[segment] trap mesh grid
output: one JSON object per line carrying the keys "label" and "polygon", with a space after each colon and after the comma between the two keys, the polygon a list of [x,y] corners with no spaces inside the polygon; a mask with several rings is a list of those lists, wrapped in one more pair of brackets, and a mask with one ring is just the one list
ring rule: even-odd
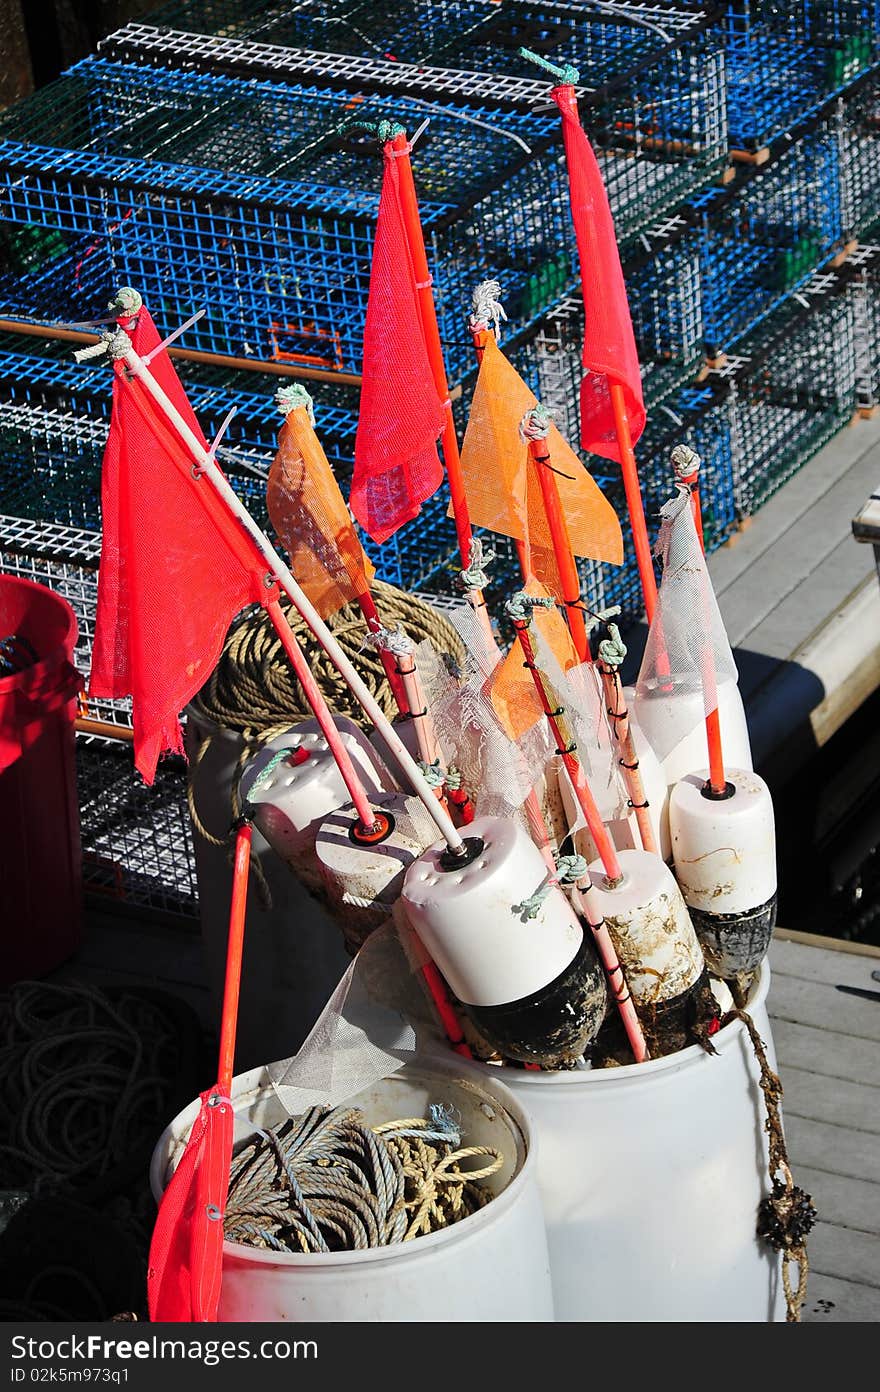
{"label": "trap mesh grid", "polygon": [[[69,363],[53,347],[45,356],[6,351],[23,340],[12,334],[0,336],[0,444],[5,464],[0,476],[0,513],[28,520],[99,530],[101,467],[109,423],[111,392],[106,368]],[[266,477],[273,461],[281,418],[270,396],[241,392],[241,374],[178,362],[188,397],[209,439],[233,405],[239,408],[219,452],[220,462],[235,490],[259,525],[273,536],[266,508]],[[456,547],[454,523],[446,516],[450,495],[446,483],[424,506],[420,514],[380,547],[362,535],[363,545],[376,566],[379,578],[405,589],[417,587],[421,579],[452,556]],[[351,393],[321,385],[315,389],[316,430],[346,497],[350,486],[356,421]]]}
{"label": "trap mesh grid", "polygon": [[880,219],[880,74],[875,74],[845,103],[841,102],[832,125],[837,139],[841,177],[842,213],[845,231],[853,235],[868,233]]}
{"label": "trap mesh grid", "polygon": [[824,120],[763,166],[746,175],[742,182],[723,189],[708,189],[693,200],[693,210],[699,222],[699,253],[703,335],[710,352],[735,344],[810,278],[815,269],[840,249],[845,235],[839,146],[833,123]]}
{"label": "trap mesh grid", "polygon": [[[491,108],[532,111],[535,138],[549,109],[549,78],[517,53],[523,44],[556,63],[573,62],[580,71],[579,97],[584,120],[602,165],[619,238],[628,243],[652,220],[691,193],[722,167],[727,152],[724,68],[721,37],[704,12],[665,5],[625,5],[601,10],[567,3],[528,4],[525,0],[479,0],[472,4],[415,4],[393,11],[360,2],[353,5],[271,7],[235,23],[234,7],[182,8],[153,17],[168,28],[131,24],[104,40],[99,51],[118,61],[135,61],[297,83],[342,84],[398,97],[421,97],[426,112],[445,100],[482,109],[483,120]],[[195,27],[211,38],[180,31]]]}
{"label": "trap mesh grid", "polygon": [[[67,344],[37,341],[15,333],[0,333],[0,440],[5,466],[0,477],[0,512],[39,520],[100,529],[100,471],[112,400],[111,378],[105,363],[74,363]],[[265,479],[274,457],[282,417],[274,403],[274,389],[280,379],[175,361],[190,402],[208,439],[212,439],[233,407],[237,410],[219,446],[218,457],[231,482],[261,526],[266,526]],[[318,431],[332,467],[346,484],[350,477],[356,421],[356,399],[350,391],[322,383],[313,390]]]}
{"label": "trap mesh grid", "polygon": [[729,132],[732,149],[751,153],[760,149],[830,93],[841,91],[880,60],[880,6],[873,0],[732,0],[727,5],[724,27]]}
{"label": "trap mesh grid", "polygon": [[[392,113],[412,134],[425,118],[417,98],[388,100],[338,91],[117,64],[89,58],[53,84],[0,115],[0,174],[5,219],[31,228],[25,256],[0,283],[0,293],[14,314],[80,318],[104,311],[108,287],[133,283],[164,322],[182,321],[195,305],[208,309],[187,340],[196,349],[351,372],[359,370],[372,241],[382,175],[376,136],[351,127],[355,119],[374,122]],[[433,266],[438,315],[452,377],[466,352],[464,323],[473,281],[501,273],[512,283],[512,311],[527,319],[541,311],[529,282],[550,260],[571,281],[573,243],[561,157],[555,145],[541,158],[528,158],[534,142],[555,135],[554,117],[448,106],[433,115],[416,148],[421,213]],[[37,225],[50,255],[39,262],[31,244]]]}

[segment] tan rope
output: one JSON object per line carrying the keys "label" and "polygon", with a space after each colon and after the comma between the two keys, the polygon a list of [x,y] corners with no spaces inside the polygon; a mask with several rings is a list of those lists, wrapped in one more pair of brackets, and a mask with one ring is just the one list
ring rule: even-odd
{"label": "tan rope", "polygon": [[[210,845],[229,848],[230,864],[234,853],[234,825],[241,812],[237,786],[243,769],[261,745],[312,713],[267,613],[259,608],[237,624],[229,633],[216,668],[190,707],[213,731],[199,745],[190,763],[186,795],[193,828]],[[452,624],[429,604],[393,586],[374,580],[371,589],[383,627],[394,628],[401,624],[415,643],[429,638],[440,652],[449,652],[458,662],[464,659],[464,645]],[[244,740],[231,780],[228,830],[218,835],[209,830],[196,807],[194,777],[210,747],[215,729],[235,730]],[[329,628],[388,718],[396,715],[396,706],[378,652],[363,645],[368,631],[359,606],[352,602],[327,620]],[[348,716],[367,730],[369,723],[341,677],[289,600],[283,596],[281,605],[332,713]],[[271,894],[257,855],[253,855],[252,870],[264,909],[271,907]]]}
{"label": "tan rope", "polygon": [[[256,1136],[233,1158],[224,1225],[225,1237],[242,1244],[280,1251],[324,1252],[392,1245],[447,1227],[483,1207],[493,1194],[478,1182],[498,1172],[504,1159],[498,1150],[480,1145],[458,1149],[461,1131],[446,1108],[431,1106],[431,1119],[407,1118],[370,1127],[359,1108],[314,1108]],[[467,1170],[461,1166],[476,1157],[485,1157],[489,1163]]]}
{"label": "tan rope", "polygon": [[[741,1006],[730,1012],[724,1021],[739,1019],[746,1025],[760,1069],[760,1084],[767,1112],[764,1126],[769,1138],[769,1173],[772,1187],[770,1195],[761,1202],[758,1212],[757,1233],[775,1250],[782,1253],[782,1279],[787,1305],[787,1322],[799,1322],[806,1297],[809,1268],[806,1239],[817,1217],[811,1197],[794,1183],[786,1148],[780,1111],[783,1089],[780,1078],[770,1067],[764,1044],[750,1015]],[[792,1287],[791,1266],[798,1266],[797,1287]]]}

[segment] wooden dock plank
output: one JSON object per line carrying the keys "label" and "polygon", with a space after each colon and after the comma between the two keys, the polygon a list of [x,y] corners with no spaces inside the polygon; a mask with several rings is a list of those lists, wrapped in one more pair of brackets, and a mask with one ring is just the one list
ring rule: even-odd
{"label": "wooden dock plank", "polygon": [[797,1164],[828,1171],[842,1177],[869,1182],[876,1187],[875,1203],[880,1203],[880,1148],[874,1135],[867,1131],[845,1128],[800,1117],[783,1111],[785,1133],[790,1155]]}
{"label": "wooden dock plank", "polygon": [[774,1018],[771,1009],[771,1021],[778,1062],[784,1085],[784,1068],[789,1065],[829,1078],[837,1078],[878,1087],[878,1046],[871,1041]]}
{"label": "wooden dock plank", "polygon": [[802,1323],[835,1323],[856,1322],[873,1323],[880,1320],[880,1290],[849,1280],[841,1279],[811,1270],[808,1279],[807,1296],[802,1315]]}
{"label": "wooden dock plank", "polygon": [[[794,1167],[795,1182],[811,1195],[820,1219],[832,1225],[880,1235],[880,1185],[830,1173],[823,1169],[815,1169],[800,1161]],[[786,1117],[786,1134],[789,1135],[789,1119]]]}
{"label": "wooden dock plank", "polygon": [[771,1001],[775,995],[777,978],[783,974],[805,980],[838,983],[880,990],[880,982],[871,981],[871,970],[880,970],[880,953],[874,957],[869,948],[862,951],[854,944],[842,944],[843,948],[850,948],[854,950],[830,950],[820,945],[825,939],[817,938],[816,943],[806,943],[773,936],[768,954],[772,975],[770,993]]}
{"label": "wooden dock plank", "polygon": [[[741,645],[770,657],[787,660],[834,611],[838,609],[867,577],[874,578],[875,570],[872,549],[855,543],[850,533],[842,537],[833,548],[822,556],[819,538],[806,526],[802,542],[811,554],[800,577],[794,571],[792,588],[778,597],[777,602],[760,617],[756,606],[753,622],[736,641]],[[770,564],[777,564],[774,556]]]}
{"label": "wooden dock plank", "polygon": [[785,1118],[795,1116],[839,1126],[860,1129],[880,1137],[880,1088],[819,1075],[781,1063],[780,1068],[784,1088],[783,1111]]}
{"label": "wooden dock plank", "polygon": [[[880,1001],[866,1000],[837,990],[837,983],[804,980],[790,975],[780,974],[772,978],[770,999],[773,1013],[776,1018],[880,1043]],[[860,984],[869,989],[872,985],[869,971]],[[876,1061],[880,1067],[880,1050]]]}
{"label": "wooden dock plank", "polygon": [[[841,431],[793,476],[782,489],[765,503],[747,530],[738,536],[733,546],[724,547],[713,553],[708,562],[715,589],[720,599],[757,560],[775,547],[777,540],[792,528],[797,528],[802,517],[818,504],[830,503],[838,481],[855,467],[875,465],[880,475],[880,419],[870,422],[860,423]],[[865,502],[863,497],[856,505],[853,516]],[[875,489],[873,482],[869,487],[866,497]],[[845,522],[838,539],[849,523]]]}
{"label": "wooden dock plank", "polygon": [[808,1255],[812,1271],[865,1285],[880,1292],[880,1237],[819,1221],[808,1238]]}

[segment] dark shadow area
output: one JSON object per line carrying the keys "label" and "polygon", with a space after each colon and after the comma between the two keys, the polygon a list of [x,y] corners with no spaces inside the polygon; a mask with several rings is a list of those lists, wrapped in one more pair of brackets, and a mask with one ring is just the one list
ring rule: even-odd
{"label": "dark shadow area", "polygon": [[209,1083],[215,1067],[196,1014],[175,995],[144,986],[96,987],[92,982],[18,982],[0,994],[0,1028],[4,1065],[0,1094],[0,1321],[105,1321],[132,1314],[146,1319],[146,1268],[156,1206],[149,1185],[150,1157],[163,1127]]}

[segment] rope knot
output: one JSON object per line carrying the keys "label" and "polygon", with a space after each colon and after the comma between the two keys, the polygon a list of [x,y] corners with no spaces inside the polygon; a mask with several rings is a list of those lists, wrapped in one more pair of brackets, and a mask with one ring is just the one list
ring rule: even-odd
{"label": "rope knot", "polygon": [[500,301],[501,287],[498,281],[490,279],[479,284],[475,289],[472,296],[471,314],[469,318],[469,327],[472,332],[482,329],[487,329],[491,322],[496,341],[500,337],[500,322],[507,322],[508,317]]}
{"label": "rope knot", "polygon": [[447,769],[445,779],[446,785],[450,792],[458,792],[462,786],[463,776],[460,770],[454,765],[450,765]]}
{"label": "rope knot", "polygon": [[589,867],[587,859],[579,854],[564,855],[554,852],[554,859],[557,865],[558,877],[558,883],[563,884],[576,883],[587,875]]}
{"label": "rope knot", "polygon": [[618,627],[613,623],[608,623],[608,637],[600,641],[598,648],[598,654],[601,661],[609,668],[620,668],[627,654],[627,648],[621,638]]}
{"label": "rope knot", "polygon": [[691,447],[681,443],[672,450],[670,457],[676,479],[683,480],[697,474],[701,464],[701,458]]}
{"label": "rope knot", "polygon": [[99,342],[74,352],[73,356],[75,361],[79,363],[100,357],[106,354],[112,362],[124,358],[131,348],[131,340],[124,330],[118,328],[114,330],[102,333]]}
{"label": "rope knot", "polygon": [[460,571],[460,578],[463,585],[466,589],[482,590],[489,582],[487,567],[495,559],[496,553],[490,549],[484,549],[482,540],[475,536],[471,538],[468,567]]}
{"label": "rope knot", "polygon": [[310,423],[315,425],[315,416],[312,396],[300,383],[278,387],[275,394],[275,402],[282,415],[287,416],[295,409],[303,407],[307,410]]}
{"label": "rope knot", "polygon": [[434,789],[442,787],[445,781],[445,773],[441,766],[439,758],[431,763],[420,760],[418,766],[426,782],[430,788]]}
{"label": "rope knot", "polygon": [[135,316],[143,306],[143,300],[138,291],[131,287],[124,286],[118,289],[114,298],[109,301],[107,307],[109,311],[115,313],[120,317],[129,318]]}
{"label": "rope knot", "polygon": [[525,413],[519,427],[520,438],[524,441],[545,439],[549,433],[552,422],[552,418],[548,410],[539,402],[538,404]]}
{"label": "rope knot", "polygon": [[531,596],[525,590],[515,593],[505,604],[505,611],[510,618],[516,622],[530,623],[534,607],[549,608],[555,607],[555,602],[551,596]]}
{"label": "rope knot", "polygon": [[366,634],[361,647],[371,646],[377,649],[384,649],[396,656],[407,656],[413,653],[415,645],[406,633],[401,624],[395,629],[381,627]]}

